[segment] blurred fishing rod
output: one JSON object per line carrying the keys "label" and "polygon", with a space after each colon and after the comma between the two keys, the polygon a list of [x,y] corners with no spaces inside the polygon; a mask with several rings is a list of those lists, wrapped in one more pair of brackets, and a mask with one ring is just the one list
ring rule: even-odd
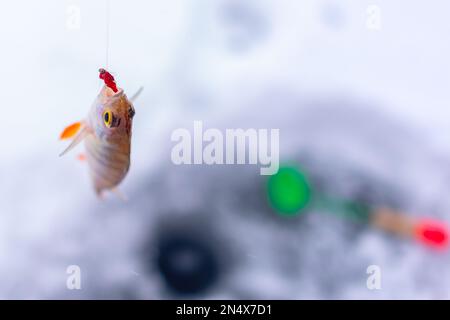
{"label": "blurred fishing rod", "polygon": [[291,216],[305,213],[310,209],[319,209],[323,211],[329,212],[348,219],[368,224],[376,228],[403,238],[411,239],[430,247],[437,249],[446,249],[448,245],[448,228],[445,222],[434,219],[426,218],[422,217],[418,218],[385,206],[376,206],[364,202],[332,196],[320,193],[313,187],[305,173],[295,166],[281,166],[277,174],[269,177],[267,185],[267,196],[270,204],[280,215]]}

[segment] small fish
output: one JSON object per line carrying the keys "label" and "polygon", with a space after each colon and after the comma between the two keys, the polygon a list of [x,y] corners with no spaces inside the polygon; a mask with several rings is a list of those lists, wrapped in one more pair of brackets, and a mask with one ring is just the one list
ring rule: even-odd
{"label": "small fish", "polygon": [[68,152],[82,141],[86,142],[85,143],[86,154],[79,156],[80,161],[85,159],[88,164],[95,191],[101,197],[103,190],[108,190],[117,191],[116,187],[125,178],[130,166],[130,158],[132,127],[132,122],[135,111],[132,102],[140,92],[142,88],[129,100],[122,89],[117,87],[113,76],[104,69],[100,69],[100,79],[104,80],[105,84],[98,95],[93,104],[88,115],[84,120],[71,124],[64,129],[60,136],[62,140],[73,138],[72,143],[59,155],[61,156]]}

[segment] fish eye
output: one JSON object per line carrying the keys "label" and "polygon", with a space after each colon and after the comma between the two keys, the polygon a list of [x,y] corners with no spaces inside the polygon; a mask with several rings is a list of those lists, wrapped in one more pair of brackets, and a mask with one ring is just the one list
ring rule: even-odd
{"label": "fish eye", "polygon": [[112,118],[113,120],[112,113],[110,110],[108,110],[104,112],[103,116],[104,124],[109,128],[111,127],[112,123]]}

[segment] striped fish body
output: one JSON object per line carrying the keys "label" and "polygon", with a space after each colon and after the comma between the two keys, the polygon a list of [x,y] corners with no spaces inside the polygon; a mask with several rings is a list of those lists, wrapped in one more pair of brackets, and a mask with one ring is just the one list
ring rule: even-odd
{"label": "striped fish body", "polygon": [[86,157],[94,187],[97,194],[101,194],[103,190],[113,189],[123,180],[129,170],[130,164],[131,137],[132,121],[134,113],[134,108],[132,104],[120,88],[115,94],[109,87],[104,86],[94,102],[91,108],[86,124],[90,132],[85,138]]}

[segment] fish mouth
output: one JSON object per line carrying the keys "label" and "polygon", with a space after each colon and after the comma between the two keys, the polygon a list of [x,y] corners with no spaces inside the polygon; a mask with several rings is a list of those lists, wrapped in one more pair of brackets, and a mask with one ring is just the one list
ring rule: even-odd
{"label": "fish mouth", "polygon": [[110,88],[108,86],[104,85],[102,89],[101,94],[104,98],[110,98],[121,97],[119,96],[123,95],[123,89],[118,87],[117,86],[118,91],[116,92],[115,92]]}

